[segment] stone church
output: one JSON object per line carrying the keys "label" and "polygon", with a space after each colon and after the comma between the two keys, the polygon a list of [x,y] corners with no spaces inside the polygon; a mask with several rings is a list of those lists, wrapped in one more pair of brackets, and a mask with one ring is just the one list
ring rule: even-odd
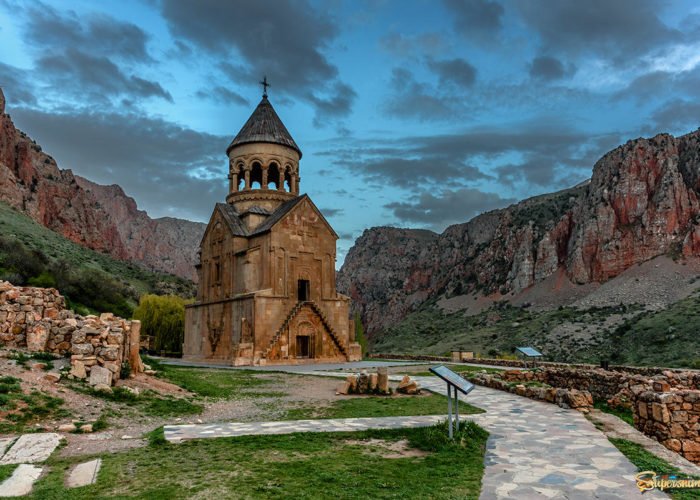
{"label": "stone church", "polygon": [[185,338],[183,352],[185,359],[237,365],[292,364],[302,363],[352,361],[361,359],[361,349],[354,339],[354,326],[349,317],[350,299],[336,291],[335,268],[337,234],[308,196],[299,194],[301,152],[264,93],[262,100],[226,150],[229,161],[229,192],[225,202],[216,205],[202,240],[197,268],[199,279],[197,301],[186,308]]}

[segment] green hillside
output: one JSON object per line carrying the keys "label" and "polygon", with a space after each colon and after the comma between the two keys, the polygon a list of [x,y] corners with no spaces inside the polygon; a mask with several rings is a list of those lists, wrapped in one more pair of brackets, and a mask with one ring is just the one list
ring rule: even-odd
{"label": "green hillside", "polygon": [[621,364],[700,368],[700,294],[696,293],[660,311],[646,311],[640,306],[620,306],[582,310],[567,307],[549,311],[534,311],[505,304],[497,304],[488,310],[469,317],[462,312],[446,313],[433,303],[428,303],[396,325],[370,338],[370,349],[373,353],[444,355],[455,349],[474,351],[484,357],[512,355],[516,346],[536,346],[552,361],[599,363],[602,358]]}
{"label": "green hillside", "polygon": [[0,278],[18,285],[55,286],[65,295],[72,307],[80,312],[112,312],[129,318],[140,296],[145,293],[178,295],[186,298],[194,296],[195,288],[193,282],[168,274],[149,271],[134,263],[119,260],[81,246],[48,229],[0,201]]}

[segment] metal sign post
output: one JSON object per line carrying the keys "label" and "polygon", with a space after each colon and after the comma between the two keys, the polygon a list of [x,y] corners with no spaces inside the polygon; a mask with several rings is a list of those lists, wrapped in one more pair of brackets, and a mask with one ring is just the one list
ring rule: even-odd
{"label": "metal sign post", "polygon": [[456,421],[455,426],[456,431],[459,431],[459,395],[458,391],[466,395],[470,393],[474,388],[474,384],[466,380],[459,375],[443,365],[428,369],[433,373],[442,379],[447,383],[448,413],[448,434],[450,439],[453,439],[453,430],[452,393],[454,390],[454,400]]}

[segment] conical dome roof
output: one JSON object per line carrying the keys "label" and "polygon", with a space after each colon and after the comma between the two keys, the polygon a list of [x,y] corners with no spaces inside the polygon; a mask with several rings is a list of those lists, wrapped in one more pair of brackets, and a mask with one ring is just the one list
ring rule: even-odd
{"label": "conical dome roof", "polygon": [[298,152],[301,158],[301,151],[282,122],[269,101],[265,94],[261,101],[250,117],[230,144],[226,150],[227,154],[234,147],[238,145],[252,143],[269,143],[278,144],[292,148]]}

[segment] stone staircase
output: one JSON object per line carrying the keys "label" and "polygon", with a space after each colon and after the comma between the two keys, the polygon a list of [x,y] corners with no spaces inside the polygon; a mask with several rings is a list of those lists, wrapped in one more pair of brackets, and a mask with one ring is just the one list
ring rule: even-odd
{"label": "stone staircase", "polygon": [[322,323],[335,343],[338,348],[344,356],[348,357],[347,349],[332,327],[325,314],[319,306],[313,301],[307,300],[309,301],[300,301],[291,309],[283,323],[273,336],[267,348],[262,357],[267,360],[275,345],[279,340],[281,336],[287,329],[294,318],[304,306],[309,306],[321,319]]}

